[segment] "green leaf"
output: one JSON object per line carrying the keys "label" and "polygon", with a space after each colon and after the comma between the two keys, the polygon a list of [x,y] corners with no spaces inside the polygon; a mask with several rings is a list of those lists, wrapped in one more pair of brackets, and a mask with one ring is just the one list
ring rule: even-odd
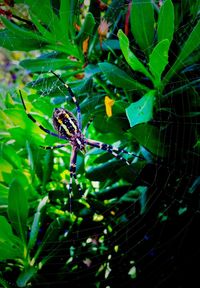
{"label": "green leaf", "polygon": [[34,216],[33,222],[31,228],[29,241],[28,245],[28,249],[31,250],[34,246],[37,240],[37,238],[40,227],[41,212],[43,208],[44,208],[47,203],[48,199],[48,196],[45,196],[40,202],[38,206],[37,211]]}
{"label": "green leaf", "polygon": [[152,4],[150,0],[132,0],[132,4],[130,16],[131,30],[132,33],[136,41],[140,47],[140,48],[146,52],[150,51],[153,42],[154,34],[154,10]]}
{"label": "green leaf", "polygon": [[16,35],[14,36],[17,37],[24,39],[22,40],[26,39],[26,41],[31,41],[31,39],[35,39],[40,41],[43,42],[45,41],[45,39],[37,33],[30,31],[15,24],[7,19],[3,17],[0,17],[0,18],[5,26],[12,32]]}
{"label": "green leaf", "polygon": [[107,62],[102,62],[104,63],[99,63],[99,66],[102,71],[105,75],[109,81],[117,87],[118,87],[130,90],[138,89],[140,90],[147,91],[150,89],[145,86],[131,78],[128,74],[116,66]]}
{"label": "green leaf", "polygon": [[159,42],[165,39],[168,39],[170,46],[171,41],[173,40],[174,26],[174,8],[173,4],[171,0],[166,0],[161,7],[159,14],[158,23],[158,28],[157,32],[158,36],[158,42]]}
{"label": "green leaf", "polygon": [[147,77],[153,81],[151,74],[148,71],[143,64],[134,54],[130,49],[129,46],[129,41],[128,37],[124,34],[122,30],[119,30],[118,35],[120,43],[120,47],[125,58],[127,62],[134,71],[137,71],[142,73]]}
{"label": "green leaf", "polygon": [[163,157],[168,154],[167,153],[167,148],[165,144],[165,138],[164,136],[158,128],[154,126],[147,123],[143,124],[142,124],[135,126],[129,130],[130,136],[134,138],[141,146],[143,146],[155,155],[157,155]]}
{"label": "green leaf", "polygon": [[36,59],[27,59],[20,62],[20,65],[31,72],[49,72],[50,70],[65,69],[74,69],[79,68],[81,67],[81,63],[79,62],[72,61],[68,59],[53,59],[55,58],[47,59],[40,58]]}
{"label": "green leaf", "polygon": [[19,238],[14,235],[12,231],[11,225],[9,224],[7,220],[4,216],[0,216],[0,228],[1,226],[0,233],[0,261],[5,261],[3,260],[11,259],[22,258],[23,252],[22,243]]}
{"label": "green leaf", "polygon": [[155,78],[155,86],[160,86],[161,76],[165,68],[168,63],[168,55],[169,45],[169,41],[168,39],[164,39],[155,46],[149,58],[150,58],[149,63],[150,70],[153,75]]}
{"label": "green leaf", "polygon": [[194,28],[190,35],[183,46],[179,55],[177,59],[170,69],[167,74],[163,80],[164,85],[166,85],[177,71],[184,67],[184,62],[190,54],[199,48],[200,44],[200,36],[199,38],[200,32],[200,21],[198,21],[198,22]]}
{"label": "green leaf", "polygon": [[8,214],[10,221],[12,225],[15,229],[18,235],[25,241],[26,228],[28,213],[28,199],[26,191],[23,188],[20,184],[17,179],[14,179],[10,187],[8,198]]}
{"label": "green leaf", "polygon": [[[30,37],[26,37],[26,41],[24,41],[24,38],[16,35],[15,33],[7,29],[3,29],[5,30],[0,31],[0,42],[2,46],[3,47],[11,51],[17,50],[20,51],[28,51],[35,50],[40,48],[40,49],[46,45],[46,43],[38,39],[34,39]],[[11,40],[12,38],[12,42]]]}
{"label": "green leaf", "polygon": [[146,94],[139,100],[137,102],[133,103],[127,108],[126,109],[126,114],[129,121],[131,127],[132,127],[138,124],[143,123],[150,121],[153,117],[153,106],[154,102],[155,92],[153,89]]}
{"label": "green leaf", "polygon": [[82,45],[83,42],[88,36],[91,37],[95,24],[95,20],[92,14],[90,12],[86,15],[83,25],[82,24],[81,28],[78,34],[75,39],[76,42],[80,44],[78,45]]}

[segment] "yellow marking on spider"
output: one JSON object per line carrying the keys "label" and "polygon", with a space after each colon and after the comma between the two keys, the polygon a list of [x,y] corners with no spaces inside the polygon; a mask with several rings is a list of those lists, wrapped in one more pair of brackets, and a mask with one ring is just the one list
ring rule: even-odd
{"label": "yellow marking on spider", "polygon": [[66,84],[64,84],[67,89],[70,87],[65,83]]}
{"label": "yellow marking on spider", "polygon": [[73,121],[69,114],[66,113],[65,116],[65,118],[67,118],[74,129],[76,133],[77,131],[77,127],[75,123]]}
{"label": "yellow marking on spider", "polygon": [[63,123],[61,119],[58,119],[58,121],[61,126],[65,131],[67,134],[67,135],[72,136],[72,132],[71,134],[70,132],[66,125],[64,124]]}

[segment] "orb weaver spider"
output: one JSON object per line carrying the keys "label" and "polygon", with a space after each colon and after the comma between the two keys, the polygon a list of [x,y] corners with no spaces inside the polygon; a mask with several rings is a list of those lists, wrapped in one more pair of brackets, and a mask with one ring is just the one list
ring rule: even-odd
{"label": "orb weaver spider", "polygon": [[82,133],[82,119],[80,107],[74,94],[69,86],[64,82],[62,78],[52,71],[50,72],[57,77],[60,82],[64,85],[76,106],[77,118],[73,115],[73,113],[63,108],[55,108],[53,114],[53,123],[54,129],[59,133],[55,133],[49,130],[44,127],[28,112],[24,101],[22,95],[21,91],[19,91],[21,100],[25,111],[29,119],[35,123],[40,129],[46,133],[55,137],[69,141],[69,143],[53,146],[40,146],[41,148],[46,149],[55,149],[64,147],[68,145],[72,145],[72,151],[70,161],[70,179],[68,188],[69,192],[70,210],[71,212],[71,200],[73,193],[72,187],[73,179],[74,180],[79,192],[82,192],[82,189],[78,181],[76,174],[76,170],[77,152],[80,151],[83,153],[86,153],[86,145],[98,148],[112,154],[116,158],[124,162],[128,165],[132,164],[123,157],[119,153],[128,154],[144,160],[144,158],[135,154],[122,149],[117,148],[111,145],[90,139],[85,137],[85,132],[88,128],[91,122],[91,119],[86,126]]}

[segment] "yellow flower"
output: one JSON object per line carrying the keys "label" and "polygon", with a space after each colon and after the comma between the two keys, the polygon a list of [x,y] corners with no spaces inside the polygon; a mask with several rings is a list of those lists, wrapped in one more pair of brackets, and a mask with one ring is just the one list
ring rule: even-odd
{"label": "yellow flower", "polygon": [[112,115],[112,106],[113,106],[115,101],[107,96],[105,96],[105,100],[104,101],[106,109],[106,113],[108,117],[111,117]]}

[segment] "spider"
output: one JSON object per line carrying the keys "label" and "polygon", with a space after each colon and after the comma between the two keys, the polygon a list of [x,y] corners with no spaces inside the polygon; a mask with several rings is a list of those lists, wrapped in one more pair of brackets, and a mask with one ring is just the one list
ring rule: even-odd
{"label": "spider", "polygon": [[71,212],[71,200],[73,193],[72,186],[73,178],[80,194],[83,191],[78,181],[76,174],[76,168],[77,152],[80,151],[83,153],[86,153],[86,145],[98,148],[112,154],[116,158],[124,162],[128,165],[132,164],[123,157],[124,156],[118,155],[121,153],[128,154],[136,157],[141,159],[145,159],[142,157],[134,154],[123,149],[120,149],[108,144],[93,140],[85,137],[85,132],[88,128],[92,120],[89,121],[82,133],[82,119],[80,107],[74,94],[69,86],[64,82],[62,78],[52,71],[50,72],[57,77],[60,82],[64,85],[71,97],[76,107],[77,115],[77,119],[73,114],[73,113],[63,108],[55,108],[53,115],[53,123],[54,129],[58,132],[55,133],[43,127],[40,123],[36,121],[34,117],[28,112],[23,99],[21,91],[19,91],[21,100],[25,111],[29,119],[35,123],[38,127],[46,133],[58,138],[63,139],[69,141],[69,143],[53,146],[40,146],[41,148],[46,149],[54,149],[64,147],[68,145],[72,145],[72,151],[70,161],[70,179],[68,188],[69,190],[70,210]]}

